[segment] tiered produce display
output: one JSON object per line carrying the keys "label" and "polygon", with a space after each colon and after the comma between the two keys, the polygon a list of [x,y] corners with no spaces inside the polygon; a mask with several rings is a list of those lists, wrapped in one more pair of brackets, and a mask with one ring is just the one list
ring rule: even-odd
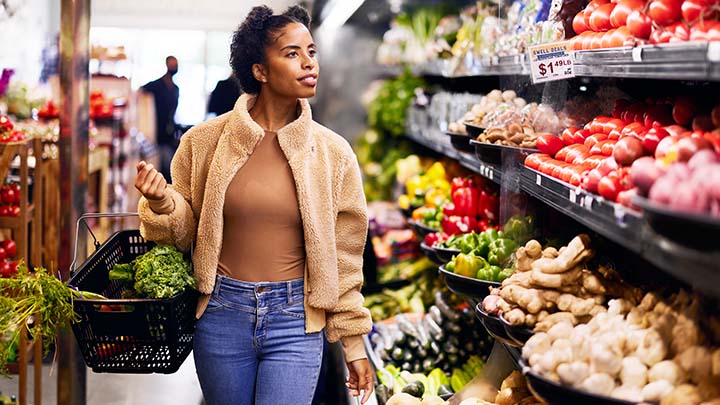
{"label": "tiered produce display", "polygon": [[[720,375],[715,363],[720,359],[720,322],[715,301],[720,295],[720,252],[717,247],[719,205],[716,183],[720,175],[720,110],[717,90],[718,71],[715,55],[720,4],[716,1],[596,0],[552,2],[514,2],[498,10],[480,3],[459,13],[425,21],[438,23],[435,35],[424,35],[420,41],[400,23],[387,32],[377,58],[385,64],[409,63],[442,87],[457,89],[457,77],[498,76],[500,87],[484,78],[484,96],[470,108],[443,93],[448,106],[424,113],[425,104],[412,106],[406,136],[423,146],[452,159],[476,174],[460,177],[496,200],[493,215],[469,214],[467,200],[456,194],[458,179],[448,179],[452,190],[441,193],[415,187],[399,202],[409,213],[423,253],[436,264],[444,285],[473,307],[484,331],[504,347],[536,398],[515,397],[512,402],[501,402],[499,396],[482,395],[468,403],[597,403],[712,404],[720,402]],[[553,42],[568,44],[576,75],[585,78],[549,85],[531,85],[528,46]],[[406,393],[394,392],[398,404],[442,403],[427,392],[418,396],[414,386]],[[661,271],[677,280],[660,284],[636,275]],[[635,81],[626,78],[679,80],[664,88],[663,82]],[[557,224],[547,214],[551,209],[566,217]],[[482,372],[474,383],[488,379]],[[501,391],[500,383],[493,381],[494,390]],[[417,127],[425,120],[431,128]],[[530,197],[529,205],[517,196]]]}

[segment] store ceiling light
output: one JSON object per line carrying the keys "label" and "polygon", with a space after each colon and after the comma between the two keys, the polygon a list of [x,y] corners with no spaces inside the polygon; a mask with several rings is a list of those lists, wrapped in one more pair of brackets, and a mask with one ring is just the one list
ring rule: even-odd
{"label": "store ceiling light", "polygon": [[321,13],[322,22],[318,29],[320,31],[331,32],[344,25],[347,21],[357,10],[363,4],[364,0],[330,0]]}

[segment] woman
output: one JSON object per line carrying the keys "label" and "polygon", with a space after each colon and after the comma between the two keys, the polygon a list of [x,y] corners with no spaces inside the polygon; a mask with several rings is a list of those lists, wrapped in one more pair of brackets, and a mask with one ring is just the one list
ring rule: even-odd
{"label": "woman", "polygon": [[362,256],[367,226],[366,206],[357,159],[345,139],[312,121],[308,98],[315,95],[318,76],[317,51],[308,28],[310,18],[302,7],[292,7],[281,16],[264,7],[255,7],[233,35],[230,62],[245,94],[238,99],[233,111],[194,127],[184,135],[172,163],[172,184],[168,186],[152,165],[140,162],[135,185],[142,194],[139,207],[143,237],[187,250],[194,241],[193,263],[201,297],[198,304],[194,349],[195,365],[207,404],[309,404],[313,396],[322,359],[323,332],[330,342],[341,340],[350,375],[346,384],[355,397],[364,391],[363,404],[373,391],[373,375],[362,344],[362,336],[371,330],[370,314],[362,305]]}

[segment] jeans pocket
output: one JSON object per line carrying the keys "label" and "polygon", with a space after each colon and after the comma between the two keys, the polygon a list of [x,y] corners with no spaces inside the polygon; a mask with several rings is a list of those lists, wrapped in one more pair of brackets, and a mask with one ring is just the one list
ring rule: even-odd
{"label": "jeans pocket", "polygon": [[299,300],[298,302],[292,303],[285,307],[280,309],[279,312],[280,314],[292,317],[299,319],[305,319],[305,311],[304,304],[303,300]]}
{"label": "jeans pocket", "polygon": [[211,295],[206,308],[204,312],[207,313],[212,313],[217,312],[226,308],[222,303],[218,302],[214,295]]}

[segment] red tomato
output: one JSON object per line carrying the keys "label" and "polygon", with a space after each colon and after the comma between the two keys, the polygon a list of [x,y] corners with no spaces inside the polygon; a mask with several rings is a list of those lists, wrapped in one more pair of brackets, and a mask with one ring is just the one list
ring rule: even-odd
{"label": "red tomato", "polygon": [[597,193],[598,184],[600,180],[603,176],[597,169],[593,169],[583,175],[582,184],[582,188],[592,193]]}
{"label": "red tomato", "polygon": [[609,135],[613,131],[620,131],[625,127],[625,123],[620,119],[613,118],[606,121],[603,126],[603,130],[602,132]]}
{"label": "red tomato", "polygon": [[628,108],[631,103],[629,100],[625,99],[617,99],[614,104],[613,110],[612,114],[613,118],[621,118],[621,114]]}
{"label": "red tomato", "polygon": [[645,133],[647,130],[643,123],[637,122],[633,122],[624,127],[621,133],[621,138],[625,136],[634,136],[638,137]]}
{"label": "red tomato", "polygon": [[548,173],[550,176],[559,179],[561,179],[564,168],[568,166],[568,163],[564,162],[560,162],[556,164],[555,164],[550,173]]}
{"label": "red tomato", "polygon": [[562,168],[560,172],[560,179],[565,182],[569,182],[571,177],[574,172],[573,168],[575,168],[571,165],[567,165]]}
{"label": "red tomato", "polygon": [[596,144],[601,141],[608,139],[607,135],[602,133],[598,133],[592,135],[585,140],[584,145],[590,149]]}
{"label": "red tomato", "polygon": [[544,174],[550,175],[550,174],[556,165],[557,160],[556,162],[554,159],[550,159],[543,161],[539,164],[538,171],[539,171]]}
{"label": "red tomato", "polygon": [[607,139],[596,143],[590,150],[591,155],[600,155],[609,156],[612,154],[612,150],[614,146],[617,141]]}
{"label": "red tomato", "polygon": [[13,204],[9,206],[8,215],[16,217],[20,215],[21,210],[19,206],[20,205]]}
{"label": "red tomato", "polygon": [[10,263],[5,259],[1,260],[0,261],[0,277],[5,278],[12,276],[11,271]]}
{"label": "red tomato", "polygon": [[619,168],[619,166],[615,160],[611,157],[607,157],[599,164],[597,168],[603,176],[607,175],[615,171]]}
{"label": "red tomato", "polygon": [[6,250],[2,247],[0,247],[0,260],[2,260],[6,259],[7,255],[7,254]]}
{"label": "red tomato", "polygon": [[689,131],[687,129],[679,125],[671,125],[663,128],[669,135],[678,137],[684,133]]}
{"label": "red tomato", "polygon": [[677,22],[673,24],[667,28],[672,31],[674,35],[669,42],[684,42],[689,40],[690,36],[690,31],[689,27],[686,23],[682,22]]}
{"label": "red tomato", "polygon": [[569,146],[567,146],[558,151],[558,152],[555,157],[555,159],[563,161],[566,159],[567,154],[570,149],[569,150]]}
{"label": "red tomato", "polygon": [[594,154],[587,157],[584,162],[588,167],[597,168],[602,162],[604,160],[608,157],[607,156]]}
{"label": "red tomato", "polygon": [[616,6],[615,2],[601,5],[597,8],[591,12],[589,20],[589,27],[594,31],[599,32],[603,32],[608,31],[611,27],[610,19],[610,15]]}
{"label": "red tomato", "polygon": [[584,143],[585,139],[586,139],[592,134],[591,131],[585,129],[581,129],[577,131],[576,131],[573,136],[574,136],[575,143],[580,144]]}
{"label": "red tomato", "polygon": [[589,152],[588,148],[581,144],[575,144],[570,146],[569,146],[565,156],[565,162],[572,162],[581,155]]}
{"label": "red tomato", "polygon": [[590,13],[599,7],[605,4],[609,4],[611,0],[592,0],[585,8],[586,13]]}
{"label": "red tomato", "polygon": [[574,127],[569,127],[563,131],[561,135],[561,139],[565,145],[571,145],[576,143],[575,133],[578,129]]}
{"label": "red tomato", "polygon": [[571,163],[574,165],[583,165],[586,163],[586,159],[591,155],[588,153],[581,153],[575,157]]}
{"label": "red tomato", "polygon": [[613,118],[610,117],[598,116],[585,126],[585,129],[589,130],[592,133],[606,133],[604,129],[605,129],[605,124]]}
{"label": "red tomato", "polygon": [[713,124],[716,128],[720,128],[720,104],[718,104],[712,109],[711,114],[711,119]]}
{"label": "red tomato", "polygon": [[541,153],[545,153],[551,156],[555,156],[559,150],[565,146],[562,140],[558,137],[554,135],[550,134],[543,134],[538,137],[537,142],[537,148]]}
{"label": "red tomato", "polygon": [[673,123],[672,112],[672,106],[669,104],[655,104],[648,106],[647,112],[646,112],[643,117],[644,118],[643,123],[646,128],[651,128],[656,126],[660,127],[661,126],[669,125]]}
{"label": "red tomato", "polygon": [[5,204],[13,204],[15,201],[15,193],[13,189],[8,185],[3,185],[0,189],[0,201]]}
{"label": "red tomato", "polygon": [[630,13],[637,10],[641,10],[644,8],[646,1],[644,0],[619,0],[616,6],[613,10],[610,16],[610,22],[612,26],[616,28],[618,27],[625,26],[628,17]]}
{"label": "red tomato", "polygon": [[693,131],[713,131],[714,127],[711,116],[706,115],[699,115],[694,118],[692,122],[692,127]]}
{"label": "red tomato", "polygon": [[642,145],[646,152],[652,155],[654,154],[658,144],[660,140],[668,136],[668,132],[662,128],[652,128],[643,136],[642,141]]}
{"label": "red tomato", "polygon": [[600,179],[598,185],[598,193],[604,198],[611,201],[615,201],[620,188],[618,182],[607,176]]}
{"label": "red tomato", "polygon": [[651,34],[652,26],[652,19],[642,12],[638,10],[631,12],[627,19],[627,26],[630,34],[637,38],[642,39],[649,39]]}
{"label": "red tomato", "polygon": [[681,7],[681,12],[683,19],[687,22],[691,24],[698,20],[702,13],[703,19],[710,19],[713,12],[709,9],[713,2],[709,0],[684,0]]}
{"label": "red tomato", "polygon": [[680,19],[682,15],[682,11],[681,8],[683,0],[654,0],[649,3],[648,15],[654,22],[662,26],[666,26]]}
{"label": "red tomato", "polygon": [[585,11],[579,11],[573,19],[572,26],[574,32],[578,35],[589,30],[589,28],[586,23],[586,16]]}
{"label": "red tomato", "polygon": [[12,183],[10,186],[10,188],[14,191],[15,195],[15,199],[14,203],[16,204],[20,204],[21,197],[20,190],[20,185],[17,183]]}
{"label": "red tomato", "polygon": [[524,162],[526,166],[536,170],[538,170],[541,162],[551,159],[551,157],[545,154],[538,153],[534,153],[527,156]]}
{"label": "red tomato", "polygon": [[15,241],[11,239],[7,239],[2,242],[2,246],[5,250],[7,254],[7,257],[11,257],[9,258],[15,257],[17,248],[16,245]]}
{"label": "red tomato", "polygon": [[682,125],[686,125],[690,123],[696,112],[696,106],[694,101],[692,98],[685,96],[681,96],[676,99],[673,109],[672,114],[673,118],[677,124]]}

